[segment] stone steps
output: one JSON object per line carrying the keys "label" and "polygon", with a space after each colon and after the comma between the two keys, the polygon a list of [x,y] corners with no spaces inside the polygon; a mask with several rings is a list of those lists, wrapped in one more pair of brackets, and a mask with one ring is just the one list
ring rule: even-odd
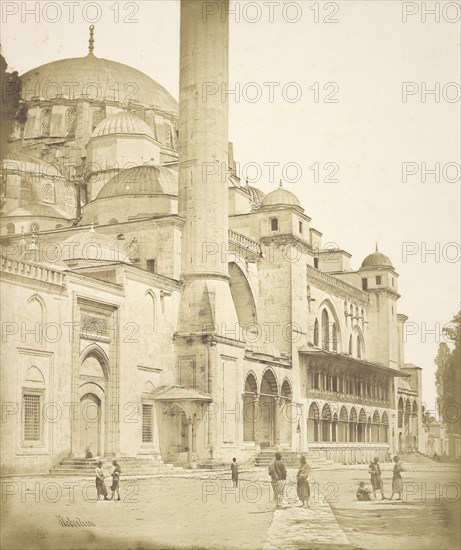
{"label": "stone steps", "polygon": [[[122,470],[122,476],[126,475],[149,474],[160,474],[182,469],[176,465],[163,463],[162,461],[154,458],[144,457],[120,457],[116,459]],[[69,476],[73,475],[94,476],[94,471],[97,465],[98,460],[103,461],[103,470],[106,472],[112,468],[112,459],[108,458],[94,459],[63,459],[59,464],[54,466],[49,472],[53,475]]]}

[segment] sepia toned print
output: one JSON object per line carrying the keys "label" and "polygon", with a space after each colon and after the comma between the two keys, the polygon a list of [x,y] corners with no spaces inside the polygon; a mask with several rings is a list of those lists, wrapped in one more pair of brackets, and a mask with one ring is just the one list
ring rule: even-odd
{"label": "sepia toned print", "polygon": [[2,548],[185,549],[406,548],[459,549],[461,431],[459,272],[460,99],[458,42],[461,5],[456,1],[424,2],[160,0],[153,2],[4,2],[2,6],[1,253],[2,344],[1,359],[1,422]]}

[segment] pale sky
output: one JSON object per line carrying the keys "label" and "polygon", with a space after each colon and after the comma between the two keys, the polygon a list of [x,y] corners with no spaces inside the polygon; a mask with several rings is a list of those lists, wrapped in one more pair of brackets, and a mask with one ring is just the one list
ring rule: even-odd
{"label": "pale sky", "polygon": [[[240,85],[239,102],[230,99],[230,139],[243,176],[257,177],[254,163],[262,167],[254,184],[266,193],[273,189],[284,174],[285,186],[296,194],[312,219],[312,226],[324,233],[324,243],[332,242],[351,253],[353,269],[379,244],[379,249],[390,257],[400,277],[399,311],[409,317],[405,360],[423,368],[423,399],[431,410],[434,406],[434,361],[441,336],[428,332],[449,322],[459,308],[460,288],[460,89],[459,18],[456,2],[405,2],[390,0],[346,0],[316,3],[311,1],[259,3],[232,0],[236,14],[231,15],[230,88]],[[89,1],[75,5],[73,23],[70,9],[64,1],[59,21],[54,2],[40,2],[41,10],[36,16],[27,13],[36,2],[2,2],[2,51],[10,67],[21,72],[61,58],[85,56],[88,48],[88,25],[95,22],[95,55],[124,63],[145,72],[178,97],[179,30],[179,0],[118,1],[118,24],[115,1],[99,1],[99,15]],[[432,15],[423,13],[422,4],[439,4],[439,23]],[[422,181],[423,162],[429,171],[439,162],[440,182],[430,174]],[[275,181],[271,181],[267,162],[277,162],[287,170],[275,169]],[[322,181],[337,164],[339,182]],[[412,163],[407,170],[418,171],[402,182],[402,163]],[[424,85],[428,90],[440,87],[440,98],[423,94]],[[413,94],[402,101],[403,82]],[[320,181],[315,182],[314,164],[320,166]],[[270,102],[268,81],[273,83],[274,97]],[[337,103],[323,103],[328,93]],[[298,182],[293,167],[300,166]],[[258,91],[262,94],[258,101],[252,101]],[[438,257],[427,253],[439,249]],[[403,23],[402,10],[409,12]]]}

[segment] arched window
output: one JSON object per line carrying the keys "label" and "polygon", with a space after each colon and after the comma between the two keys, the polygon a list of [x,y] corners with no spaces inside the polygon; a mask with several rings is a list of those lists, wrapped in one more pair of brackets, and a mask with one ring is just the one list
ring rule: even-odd
{"label": "arched window", "polygon": [[329,318],[328,313],[326,309],[325,308],[322,312],[322,348],[326,350],[330,349],[329,327]]}
{"label": "arched window", "polygon": [[92,123],[92,129],[94,130],[99,123],[106,118],[105,109],[106,108],[102,108],[98,109],[93,112]]}
{"label": "arched window", "polygon": [[360,337],[361,336],[357,335],[357,357],[360,358],[362,357],[362,353],[361,346]]}
{"label": "arched window", "polygon": [[49,136],[50,134],[51,122],[51,109],[46,108],[48,109],[43,109],[41,113],[41,135],[44,136]]}
{"label": "arched window", "polygon": [[336,323],[333,323],[332,326],[332,343],[333,351],[337,352],[338,350],[338,336]]}
{"label": "arched window", "polygon": [[155,333],[157,329],[157,319],[156,302],[156,298],[152,291],[148,291],[146,294],[146,298],[148,302],[151,309],[151,324],[149,324],[145,325],[151,328],[153,333]]}
{"label": "arched window", "polygon": [[67,136],[71,136],[75,135],[76,125],[77,113],[76,108],[73,107],[68,109],[67,108],[65,121],[66,129],[66,134]]}
{"label": "arched window", "polygon": [[314,345],[317,346],[319,345],[319,324],[317,319],[315,319],[314,328]]}
{"label": "arched window", "polygon": [[63,227],[63,225],[61,224],[57,224],[56,227],[56,229],[59,229]]}
{"label": "arched window", "polygon": [[12,223],[8,223],[7,228],[7,234],[10,235],[14,235],[15,233],[15,225]]}
{"label": "arched window", "polygon": [[114,225],[119,223],[116,219],[112,218],[109,222],[109,224]]}
{"label": "arched window", "polygon": [[44,202],[51,203],[55,203],[55,190],[53,184],[49,183],[45,183],[43,186],[43,192],[42,199]]}

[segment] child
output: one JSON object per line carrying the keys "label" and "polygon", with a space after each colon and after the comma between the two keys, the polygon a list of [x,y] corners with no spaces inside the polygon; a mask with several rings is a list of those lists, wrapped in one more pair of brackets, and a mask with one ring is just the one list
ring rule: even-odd
{"label": "child", "polygon": [[111,474],[113,479],[112,486],[111,485],[112,494],[111,499],[115,499],[114,498],[115,493],[117,493],[117,497],[115,500],[120,502],[119,484],[121,472],[121,469],[116,460],[114,460],[112,464],[114,467]]}
{"label": "child", "polygon": [[235,489],[238,485],[238,465],[235,457],[232,459],[231,468],[231,476],[233,484],[233,486]]}
{"label": "child", "polygon": [[356,497],[358,501],[368,501],[372,500],[370,495],[371,491],[367,488],[366,489],[365,484],[364,482],[360,482],[358,489],[357,487]]}
{"label": "child", "polygon": [[109,500],[107,497],[107,490],[105,485],[104,474],[102,467],[103,463],[99,461],[95,470],[96,478],[96,482],[97,498],[98,502],[102,494],[104,496],[104,500]]}

